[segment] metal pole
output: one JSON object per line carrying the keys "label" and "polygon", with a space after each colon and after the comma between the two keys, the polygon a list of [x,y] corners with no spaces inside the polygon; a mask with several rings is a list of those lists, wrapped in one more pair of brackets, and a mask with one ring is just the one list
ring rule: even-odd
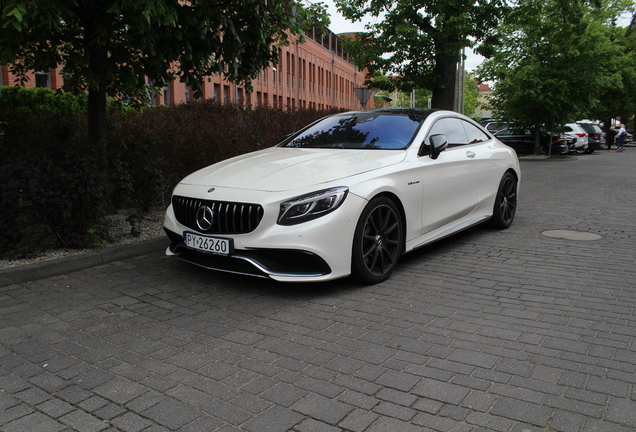
{"label": "metal pole", "polygon": [[465,109],[465,47],[462,51],[461,64],[462,65],[461,70],[461,108],[460,112],[464,115]]}
{"label": "metal pole", "polygon": [[551,135],[549,143],[548,156],[549,158],[551,155],[551,151],[552,143],[554,139],[554,120],[553,118],[551,129]]}

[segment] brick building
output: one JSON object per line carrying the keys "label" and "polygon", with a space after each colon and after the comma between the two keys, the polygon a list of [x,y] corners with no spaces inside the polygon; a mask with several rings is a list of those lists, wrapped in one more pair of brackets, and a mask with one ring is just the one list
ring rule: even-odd
{"label": "brick building", "polygon": [[[253,92],[248,94],[244,88],[224,80],[222,76],[213,76],[203,81],[203,99],[212,98],[224,103],[255,107],[263,106],[291,110],[302,108],[325,109],[335,108],[358,109],[361,105],[354,93],[354,87],[362,87],[365,79],[365,72],[359,70],[350,62],[348,53],[344,52],[339,37],[330,31],[321,36],[314,30],[306,33],[306,43],[300,43],[298,37],[291,35],[289,46],[279,48],[280,63],[275,67],[271,66],[261,72],[257,79],[252,82]],[[192,93],[188,87],[177,81],[173,81],[152,97],[156,104],[172,104],[188,102],[193,98]],[[58,68],[47,71],[35,72],[25,87],[46,87],[56,90],[63,87],[63,79]],[[15,78],[10,73],[7,66],[2,66],[0,73],[1,85],[15,85]],[[367,108],[373,108],[373,97],[367,104]]]}

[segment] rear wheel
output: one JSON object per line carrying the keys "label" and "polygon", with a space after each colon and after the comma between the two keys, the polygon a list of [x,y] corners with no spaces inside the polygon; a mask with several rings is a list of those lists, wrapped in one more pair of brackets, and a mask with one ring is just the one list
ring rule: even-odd
{"label": "rear wheel", "polygon": [[490,221],[491,226],[497,229],[507,229],[512,223],[516,214],[517,202],[517,181],[513,174],[506,172],[502,178],[498,190],[493,210],[493,215]]}
{"label": "rear wheel", "polygon": [[357,224],[353,240],[352,259],[352,273],[355,278],[364,283],[371,284],[382,282],[388,278],[396,266],[402,251],[403,235],[403,226],[401,213],[393,201],[386,197],[376,197],[365,208]]}

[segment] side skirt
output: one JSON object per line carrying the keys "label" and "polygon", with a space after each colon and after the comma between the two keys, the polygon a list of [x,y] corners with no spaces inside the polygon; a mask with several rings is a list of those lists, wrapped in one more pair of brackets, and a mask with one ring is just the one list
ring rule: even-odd
{"label": "side skirt", "polygon": [[459,224],[446,229],[440,228],[441,231],[429,237],[430,233],[435,233],[435,231],[428,233],[407,243],[406,248],[406,252],[408,252],[420,248],[429,244],[450,236],[467,229],[482,223],[491,218],[489,214],[488,216],[483,216],[471,219]]}

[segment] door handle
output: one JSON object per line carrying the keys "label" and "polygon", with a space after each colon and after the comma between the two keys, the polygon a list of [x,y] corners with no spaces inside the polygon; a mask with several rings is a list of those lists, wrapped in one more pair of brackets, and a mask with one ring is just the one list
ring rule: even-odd
{"label": "door handle", "polygon": [[469,158],[473,158],[477,155],[475,153],[471,151],[467,151],[466,154],[467,157]]}

